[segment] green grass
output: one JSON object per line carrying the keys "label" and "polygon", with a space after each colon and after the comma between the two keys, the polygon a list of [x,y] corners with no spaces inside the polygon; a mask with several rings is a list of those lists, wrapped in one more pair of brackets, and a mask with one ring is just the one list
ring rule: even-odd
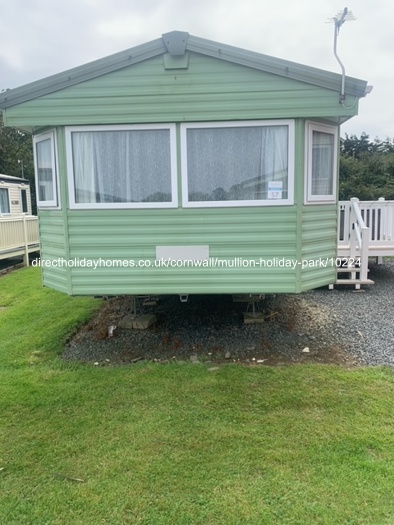
{"label": "green grass", "polygon": [[60,353],[65,340],[75,327],[83,323],[100,304],[98,300],[83,297],[71,298],[66,295],[41,286],[39,270],[34,267],[13,272],[0,278],[0,365],[2,370],[9,367],[24,366],[30,363],[51,359]]}
{"label": "green grass", "polygon": [[[41,288],[37,270],[29,269],[12,273],[0,279],[0,320],[0,469],[0,523],[6,525],[111,524],[298,525],[392,525],[394,521],[394,374],[385,368],[349,370],[328,366],[261,367],[251,368],[229,364],[211,373],[207,366],[191,364],[140,364],[119,368],[63,364],[58,356],[66,335],[91,314],[98,302],[90,299],[72,298]],[[85,480],[77,482],[58,475]]]}

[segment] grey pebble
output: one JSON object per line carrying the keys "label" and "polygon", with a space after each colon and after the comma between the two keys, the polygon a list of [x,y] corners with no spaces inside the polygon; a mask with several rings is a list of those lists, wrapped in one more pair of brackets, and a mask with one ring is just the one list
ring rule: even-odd
{"label": "grey pebble", "polygon": [[[352,286],[342,286],[330,291],[327,287],[298,294],[268,296],[259,306],[268,315],[276,312],[274,320],[257,325],[244,325],[243,314],[246,308],[242,303],[233,303],[230,296],[190,296],[188,303],[180,303],[178,297],[164,297],[156,310],[157,322],[155,329],[139,330],[116,330],[114,337],[102,340],[89,328],[80,331],[66,346],[63,353],[63,359],[97,363],[106,362],[107,366],[130,364],[137,358],[146,361],[159,361],[170,360],[194,362],[219,361],[225,358],[246,362],[274,356],[276,364],[292,361],[302,354],[301,350],[313,340],[313,352],[320,350],[319,362],[324,362],[324,356],[334,348],[340,348],[344,354],[343,362],[352,361],[362,365],[383,365],[394,367],[394,260],[386,260],[383,265],[376,265],[371,259],[369,278],[375,281],[375,285],[365,286],[363,294],[354,294]],[[118,324],[119,317],[127,314],[128,298],[120,298],[113,308],[114,316],[109,324]]]}

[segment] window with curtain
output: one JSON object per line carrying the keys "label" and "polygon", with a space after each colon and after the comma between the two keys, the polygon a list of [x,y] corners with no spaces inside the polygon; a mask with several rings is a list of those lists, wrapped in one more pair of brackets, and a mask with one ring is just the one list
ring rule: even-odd
{"label": "window with curtain", "polygon": [[133,126],[123,127],[119,126],[82,128],[68,128],[67,133],[69,163],[72,167],[70,203],[74,208],[115,208],[168,207],[176,205],[176,176],[174,147],[175,141],[174,127],[169,125],[159,127],[147,126]]}
{"label": "window with curtain", "polygon": [[0,188],[0,214],[9,214],[10,212],[9,194],[7,188]]}
{"label": "window with curtain", "polygon": [[189,124],[182,125],[182,159],[183,205],[188,207],[217,206],[237,206],[271,204],[292,204],[293,194],[293,170],[294,129],[292,121],[251,121],[244,122]]}
{"label": "window with curtain", "polygon": [[34,153],[37,195],[37,203],[39,207],[57,207],[58,203],[57,196],[56,166],[55,159],[55,145],[54,132],[52,131],[34,137]]}
{"label": "window with curtain", "polygon": [[337,128],[333,127],[309,122],[307,125],[307,173],[306,186],[307,190],[306,199],[307,202],[321,201],[336,201],[337,145]]}

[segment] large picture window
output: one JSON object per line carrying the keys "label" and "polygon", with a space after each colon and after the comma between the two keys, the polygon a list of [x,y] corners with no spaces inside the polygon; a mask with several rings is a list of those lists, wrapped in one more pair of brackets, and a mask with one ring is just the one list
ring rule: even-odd
{"label": "large picture window", "polygon": [[140,126],[99,126],[66,128],[67,155],[69,174],[70,208],[160,208],[177,206],[176,164],[175,143],[175,125],[142,125]]}
{"label": "large picture window", "polygon": [[294,154],[294,121],[242,121],[244,122],[214,123],[200,123],[182,124],[181,129],[182,157],[183,207],[250,206],[288,204],[293,204]]}
{"label": "large picture window", "polygon": [[54,132],[52,131],[34,137],[34,154],[37,195],[37,203],[39,207],[58,207],[57,186],[57,180],[55,154],[55,139]]}
{"label": "large picture window", "polygon": [[310,122],[307,125],[306,150],[306,164],[307,168],[306,185],[306,202],[335,202],[336,198],[337,162],[337,128]]}

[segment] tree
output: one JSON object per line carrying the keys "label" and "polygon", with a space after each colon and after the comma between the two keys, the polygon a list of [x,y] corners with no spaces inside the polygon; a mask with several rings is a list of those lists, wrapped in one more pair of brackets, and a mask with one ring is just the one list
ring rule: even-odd
{"label": "tree", "polygon": [[339,182],[339,196],[340,200],[347,200],[353,197],[357,197],[361,200],[375,200],[382,196],[388,200],[394,199],[394,141],[390,139],[382,140],[376,138],[372,142],[364,131],[359,138],[355,135],[349,136],[346,134],[344,139],[341,139],[341,148]]}
{"label": "tree", "polygon": [[32,141],[32,135],[28,132],[14,128],[4,126],[1,114],[0,112],[0,173],[13,176],[26,178],[31,182],[31,186],[33,213],[36,213],[36,200],[35,195],[34,172],[33,150]]}
{"label": "tree", "polygon": [[370,146],[369,137],[364,131],[359,138],[355,135],[351,135],[345,134],[345,139],[341,138],[340,144],[341,150],[341,154],[355,158],[359,158],[362,153],[366,153],[370,152]]}

